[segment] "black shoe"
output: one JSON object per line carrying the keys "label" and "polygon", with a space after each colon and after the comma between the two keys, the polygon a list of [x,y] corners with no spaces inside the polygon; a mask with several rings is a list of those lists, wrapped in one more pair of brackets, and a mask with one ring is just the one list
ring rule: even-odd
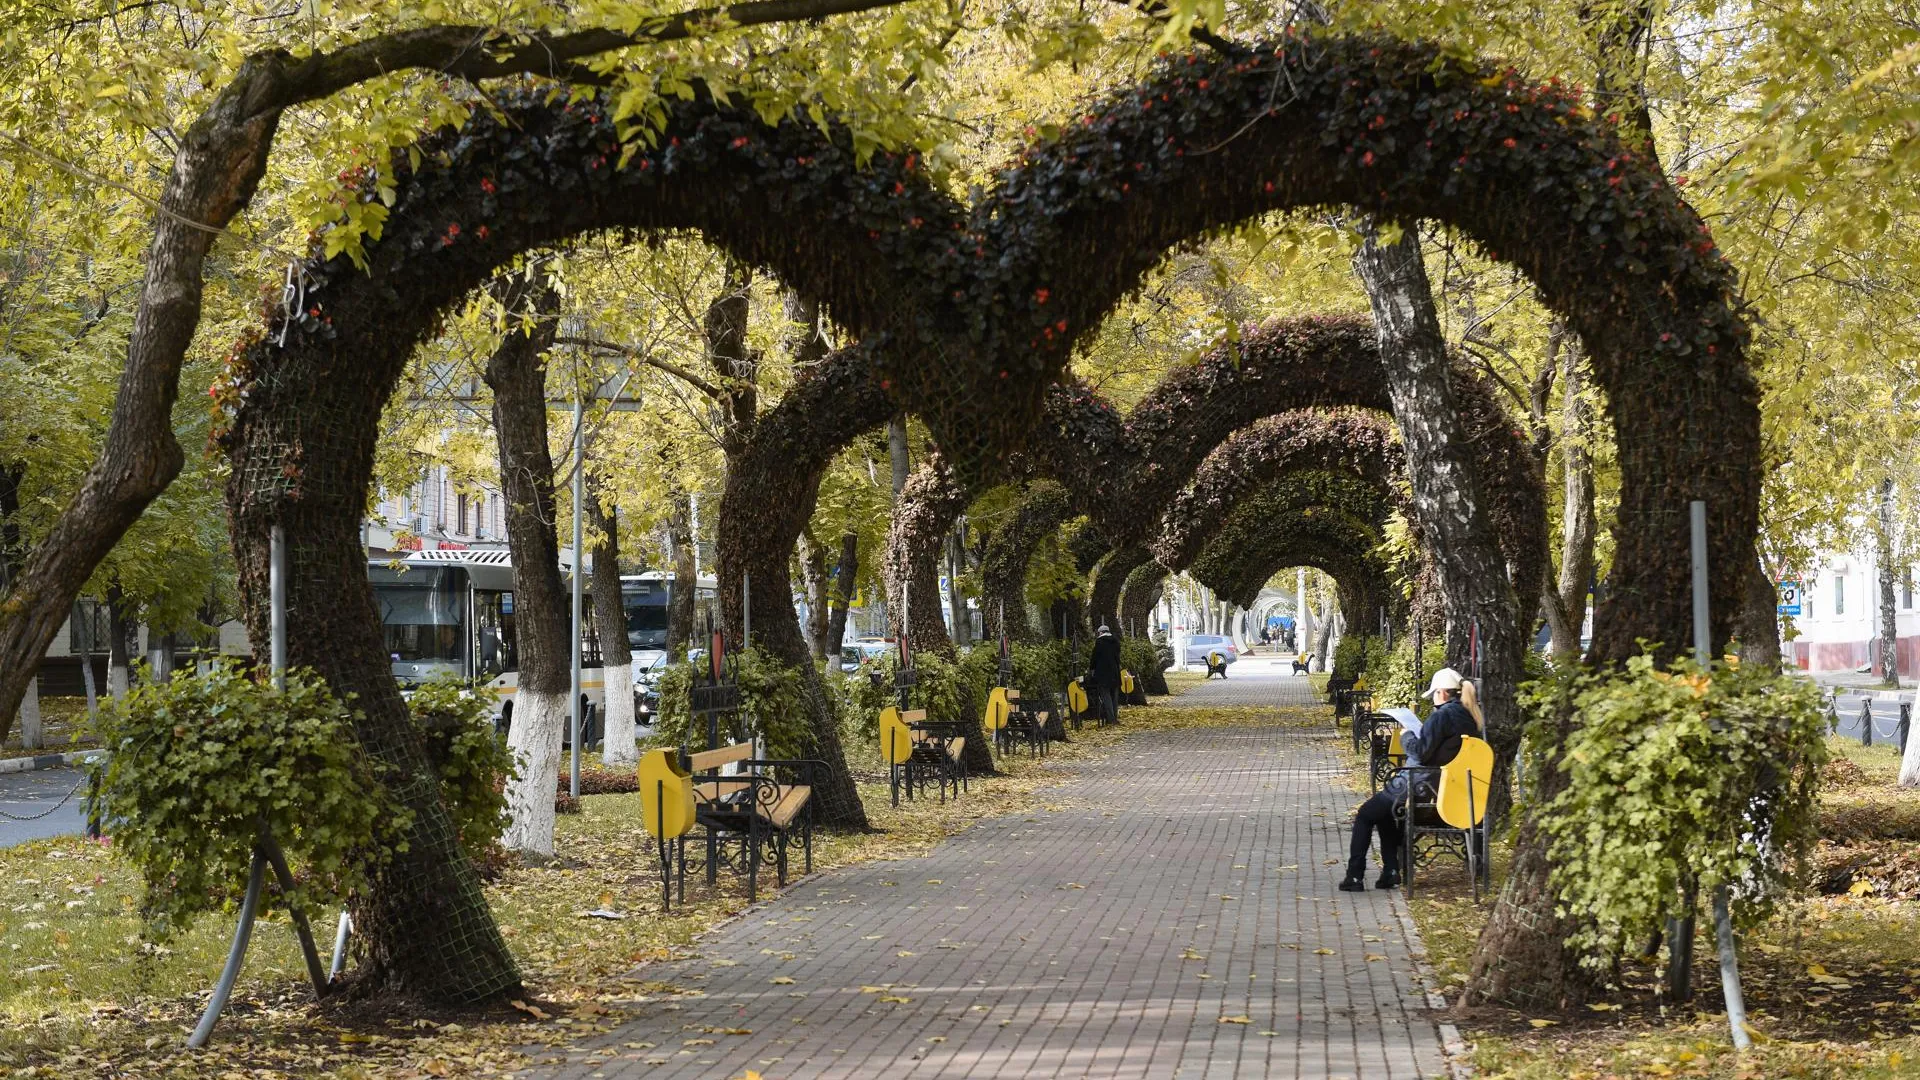
{"label": "black shoe", "polygon": [[1349,876],[1340,882],[1338,886],[1339,890],[1349,892],[1356,892],[1365,891],[1366,887],[1363,877]]}
{"label": "black shoe", "polygon": [[1388,869],[1376,880],[1375,887],[1379,889],[1391,889],[1400,886],[1402,880],[1400,873],[1396,870]]}

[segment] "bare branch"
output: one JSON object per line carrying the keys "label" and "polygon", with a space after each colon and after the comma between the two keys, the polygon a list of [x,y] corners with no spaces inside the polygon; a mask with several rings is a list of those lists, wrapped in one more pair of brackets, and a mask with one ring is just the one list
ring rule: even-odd
{"label": "bare branch", "polygon": [[603,350],[630,358],[674,376],[690,385],[707,396],[717,400],[724,396],[724,391],[688,369],[632,346],[610,341],[589,338],[563,336],[555,338],[555,344]]}

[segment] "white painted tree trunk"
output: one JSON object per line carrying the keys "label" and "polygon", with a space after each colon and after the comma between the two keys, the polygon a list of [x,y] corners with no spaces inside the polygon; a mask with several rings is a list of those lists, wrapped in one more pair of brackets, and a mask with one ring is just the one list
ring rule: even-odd
{"label": "white painted tree trunk", "polygon": [[511,850],[547,856],[554,852],[555,805],[563,736],[569,717],[569,694],[532,691],[524,688],[517,690],[508,741],[519,774],[506,786],[511,820],[503,838],[504,845]]}
{"label": "white painted tree trunk", "polygon": [[129,692],[130,682],[129,666],[125,664],[114,664],[110,663],[108,673],[108,686],[110,697],[116,700],[124,699]]}
{"label": "white painted tree trunk", "polygon": [[631,768],[637,766],[636,729],[631,667],[627,665],[612,665],[604,668],[605,721],[603,727],[603,760],[606,768]]}
{"label": "white painted tree trunk", "polygon": [[1904,752],[1898,776],[1898,786],[1903,789],[1920,787],[1920,738],[1911,733]]}
{"label": "white painted tree trunk", "polygon": [[41,749],[44,745],[44,734],[43,721],[38,692],[38,677],[28,680],[19,709],[19,727],[23,749]]}

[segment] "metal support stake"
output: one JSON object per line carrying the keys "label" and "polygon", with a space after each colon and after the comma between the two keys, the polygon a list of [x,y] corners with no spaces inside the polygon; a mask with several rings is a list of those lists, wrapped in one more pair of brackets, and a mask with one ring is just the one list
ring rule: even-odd
{"label": "metal support stake", "polygon": [[1871,710],[1871,699],[1863,697],[1861,703],[1862,746],[1870,748],[1873,744],[1873,718]]}
{"label": "metal support stake", "polygon": [[1743,996],[1737,963],[1737,948],[1730,913],[1730,889],[1723,883],[1714,890],[1714,906],[1722,982],[1733,1042],[1737,1050],[1744,1051],[1750,1046]]}
{"label": "metal support stake", "polygon": [[571,609],[572,644],[571,651],[570,722],[571,739],[570,794],[579,799],[582,750],[582,630],[583,609],[582,548],[584,484],[584,440],[583,403],[580,393],[576,389],[574,405],[573,550]]}
{"label": "metal support stake", "polygon": [[270,529],[269,591],[270,597],[270,668],[276,689],[286,689],[287,649],[287,555],[284,527],[276,522]]}
{"label": "metal support stake", "polygon": [[751,587],[750,574],[743,573],[742,619],[743,623],[742,649],[751,648]]}
{"label": "metal support stake", "polygon": [[253,926],[266,871],[266,858],[257,848],[252,855],[248,884],[241,908],[238,927],[223,971],[201,1019],[187,1042],[188,1049],[199,1049],[207,1043],[219,1015],[224,1008],[242,966]]}
{"label": "metal support stake", "polygon": [[329,973],[329,982],[339,977],[344,967],[346,952],[352,926],[350,913],[343,910],[339,917]]}
{"label": "metal support stake", "polygon": [[1900,753],[1904,756],[1906,749],[1910,732],[1912,702],[1904,702],[1900,704],[1899,715],[1898,740]]}

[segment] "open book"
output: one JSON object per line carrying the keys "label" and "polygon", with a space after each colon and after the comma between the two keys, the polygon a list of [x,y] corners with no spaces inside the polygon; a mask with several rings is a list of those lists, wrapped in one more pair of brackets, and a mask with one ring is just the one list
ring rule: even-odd
{"label": "open book", "polygon": [[1385,714],[1391,716],[1400,723],[1407,732],[1417,734],[1422,730],[1422,722],[1412,710],[1402,707],[1383,709]]}

